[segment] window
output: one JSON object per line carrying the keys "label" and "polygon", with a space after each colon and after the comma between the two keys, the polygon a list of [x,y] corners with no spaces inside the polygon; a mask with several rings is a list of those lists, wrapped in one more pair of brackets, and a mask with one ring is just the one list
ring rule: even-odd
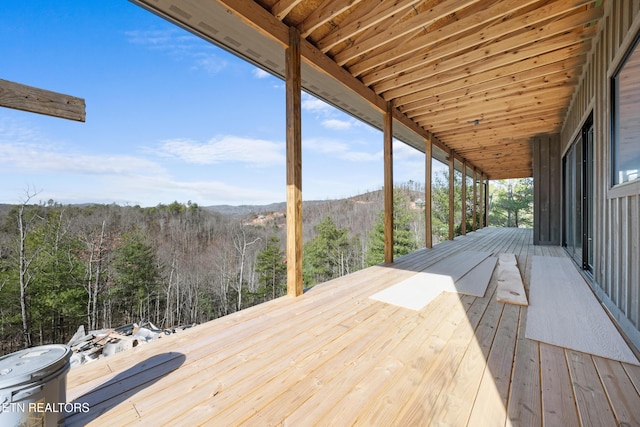
{"label": "window", "polygon": [[612,139],[612,184],[615,185],[640,180],[640,49],[639,44],[640,38],[639,34],[621,64],[613,75],[612,82],[612,95],[613,103],[612,107],[613,119],[612,128],[613,132]]}

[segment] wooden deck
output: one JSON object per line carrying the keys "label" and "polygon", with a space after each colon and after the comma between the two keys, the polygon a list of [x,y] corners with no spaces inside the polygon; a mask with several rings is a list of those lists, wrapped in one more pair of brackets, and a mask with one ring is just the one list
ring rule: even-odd
{"label": "wooden deck", "polygon": [[376,266],[318,286],[298,298],[284,297],[196,327],[150,344],[69,371],[67,401],[90,403],[90,411],[68,416],[67,425],[235,425],[406,426],[415,425],[488,426],[521,425],[525,426],[640,425],[640,368],[526,339],[527,307],[497,303],[495,274],[483,299],[445,292],[419,312],[372,300],[368,296],[409,277],[423,268],[463,249],[515,253],[527,288],[533,255],[567,256],[560,247],[533,247],[531,229],[484,229],[402,258],[392,266]]}

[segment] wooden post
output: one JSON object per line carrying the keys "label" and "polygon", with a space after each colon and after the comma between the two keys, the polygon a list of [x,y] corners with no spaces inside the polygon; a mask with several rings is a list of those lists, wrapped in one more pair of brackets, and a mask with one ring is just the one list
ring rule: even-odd
{"label": "wooden post", "polygon": [[473,199],[472,216],[473,214],[472,221],[472,230],[476,232],[477,226],[477,202],[478,204],[477,195],[477,176],[475,166],[473,169]]}
{"label": "wooden post", "polygon": [[478,227],[483,229],[484,225],[484,217],[483,213],[484,209],[483,210],[484,202],[484,192],[483,177],[483,173],[481,172],[478,178],[479,178],[479,183],[480,187],[479,192],[479,198],[478,202],[479,212],[479,222]]}
{"label": "wooden post", "polygon": [[466,236],[466,197],[467,199],[466,192],[466,159],[464,159],[462,163],[462,170],[461,193],[461,202],[462,200],[461,207],[462,210],[461,215],[461,234]]}
{"label": "wooden post", "polygon": [[485,227],[489,227],[489,180],[488,176],[485,176],[486,183],[485,188],[485,206],[484,213],[485,217],[484,221]]}
{"label": "wooden post", "polygon": [[432,242],[432,141],[426,138],[425,143],[425,246],[428,248],[432,248],[433,243]]}
{"label": "wooden post", "polygon": [[289,296],[298,296],[303,293],[302,272],[302,176],[301,133],[301,70],[300,47],[300,33],[295,27],[291,27],[289,33],[289,45],[286,51],[286,145],[287,215],[286,221],[287,227],[287,243],[286,247],[287,263],[287,290]]}
{"label": "wooden post", "polygon": [[393,155],[392,144],[393,134],[392,130],[393,122],[392,105],[389,101],[387,104],[387,110],[384,116],[384,243],[384,259],[385,263],[392,263],[394,259],[393,252],[394,243],[393,228],[393,218],[394,214],[393,203]]}
{"label": "wooden post", "polygon": [[454,199],[455,195],[454,180],[455,173],[454,162],[455,162],[453,150],[450,150],[449,153],[449,218],[448,222],[449,227],[448,234],[449,240],[454,240]]}

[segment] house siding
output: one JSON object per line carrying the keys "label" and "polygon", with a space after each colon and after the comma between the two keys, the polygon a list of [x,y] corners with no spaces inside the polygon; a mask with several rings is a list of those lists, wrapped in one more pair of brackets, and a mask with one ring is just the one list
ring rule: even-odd
{"label": "house siding", "polygon": [[606,10],[578,89],[574,95],[561,132],[561,159],[580,131],[587,117],[593,112],[594,126],[594,227],[594,260],[592,285],[594,290],[630,339],[640,349],[640,193],[640,185],[630,185],[625,192],[610,192],[611,160],[610,156],[611,136],[611,108],[610,79],[640,29],[640,0],[606,0]]}
{"label": "house siding", "polygon": [[534,189],[534,235],[533,239],[535,245],[561,245],[561,231],[560,226],[562,222],[561,207],[561,188],[557,185],[561,180],[561,161],[558,135],[544,135],[533,138],[533,175],[535,184]]}

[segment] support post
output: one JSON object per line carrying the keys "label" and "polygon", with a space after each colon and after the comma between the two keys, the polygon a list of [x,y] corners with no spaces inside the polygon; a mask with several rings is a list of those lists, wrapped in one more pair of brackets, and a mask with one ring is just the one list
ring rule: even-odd
{"label": "support post", "polygon": [[467,196],[466,179],[467,178],[466,173],[466,159],[464,159],[462,163],[462,170],[461,193],[461,234],[466,236],[466,207],[467,209],[466,200]]}
{"label": "support post", "polygon": [[287,263],[287,290],[289,296],[298,296],[303,293],[302,272],[302,166],[301,141],[301,70],[300,47],[300,33],[295,27],[291,27],[289,33],[289,45],[286,51],[286,144],[287,216],[286,220],[287,228],[287,243],[286,247]]}
{"label": "support post", "polygon": [[425,139],[425,217],[425,245],[428,249],[433,247],[432,239],[432,143],[431,139]]}
{"label": "support post", "polygon": [[479,218],[480,222],[479,226],[480,228],[484,228],[484,224],[485,214],[484,216],[485,208],[485,197],[484,174],[481,172],[479,179],[480,183],[480,199],[479,204],[480,210],[480,214]]}
{"label": "support post", "polygon": [[475,167],[473,169],[473,199],[472,216],[473,214],[472,221],[472,230],[476,232],[477,226],[477,205],[478,201],[477,196],[477,175]]}
{"label": "support post", "polygon": [[484,221],[485,227],[489,227],[489,179],[487,175],[485,178],[486,182],[485,187],[485,206],[484,213],[485,217]]}
{"label": "support post", "polygon": [[394,215],[393,202],[393,155],[392,144],[393,134],[392,130],[393,122],[392,105],[389,101],[387,104],[387,110],[384,116],[384,259],[385,263],[392,263],[394,259],[393,252],[394,243],[393,228],[393,219]]}
{"label": "support post", "polygon": [[454,162],[455,162],[453,150],[449,150],[449,217],[448,222],[449,228],[448,233],[449,241],[454,239],[454,208],[455,186],[454,188],[455,180],[454,182],[455,173]]}

